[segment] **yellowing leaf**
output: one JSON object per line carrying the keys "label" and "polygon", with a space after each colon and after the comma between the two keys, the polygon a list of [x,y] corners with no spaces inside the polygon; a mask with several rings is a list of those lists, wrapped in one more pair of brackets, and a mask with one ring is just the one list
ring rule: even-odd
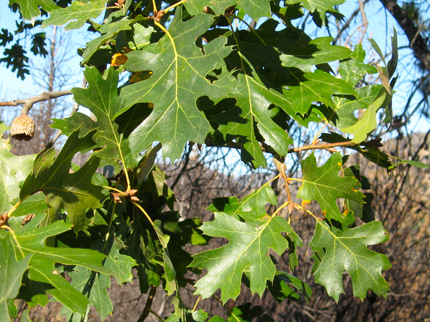
{"label": "yellowing leaf", "polygon": [[121,53],[117,53],[113,55],[111,62],[111,66],[116,66],[124,65],[127,61],[127,56]]}

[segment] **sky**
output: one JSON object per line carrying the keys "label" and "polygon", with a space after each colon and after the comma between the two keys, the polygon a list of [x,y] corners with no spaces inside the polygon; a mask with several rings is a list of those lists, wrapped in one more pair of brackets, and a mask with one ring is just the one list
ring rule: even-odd
{"label": "sky", "polygon": [[[394,27],[398,30],[399,36],[399,48],[407,47],[408,43],[400,28],[391,16],[380,10],[381,6],[379,1],[369,3],[366,7],[367,17],[369,21],[369,25],[367,36],[376,40],[383,52],[390,52],[392,29]],[[0,66],[0,100],[5,101],[32,96],[40,94],[41,89],[36,86],[34,81],[31,76],[27,76],[25,80],[18,79],[3,62]],[[407,48],[399,50],[399,64],[400,80],[397,84],[396,89],[396,93],[393,100],[393,107],[395,112],[400,111],[405,103],[409,89],[405,80],[413,78],[416,71],[416,67],[411,59],[411,50]],[[19,14],[13,14],[6,5],[8,1],[2,0],[0,3],[0,28],[11,28],[14,24]],[[70,31],[73,44],[72,48],[68,48],[69,52],[74,53],[80,47],[84,47],[86,42],[92,39],[86,38],[89,34],[84,26],[81,30],[74,31]],[[74,76],[70,79],[74,86],[80,86],[82,79],[82,68],[79,67],[79,56],[76,54],[74,58],[68,63],[73,70]],[[348,18],[350,13],[357,8],[357,0],[348,0],[346,3],[340,6],[339,10]],[[410,125],[411,130],[428,128],[430,124],[426,121],[414,119]],[[364,40],[363,45],[364,49],[373,57],[377,58],[376,54],[371,52],[370,42]],[[326,36],[327,34],[323,31],[319,31],[316,36]],[[30,53],[34,63],[38,65],[38,60]],[[45,30],[48,34],[51,32],[49,27]],[[313,36],[310,29],[305,30]],[[18,109],[21,107],[9,107]],[[72,100],[69,105],[73,105]],[[27,52],[30,52],[28,46]]]}

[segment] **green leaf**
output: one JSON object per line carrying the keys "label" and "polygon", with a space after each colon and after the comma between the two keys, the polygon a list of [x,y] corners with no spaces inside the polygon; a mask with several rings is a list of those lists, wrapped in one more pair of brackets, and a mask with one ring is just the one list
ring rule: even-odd
{"label": "green leaf", "polygon": [[89,85],[87,89],[75,88],[71,89],[76,102],[90,109],[96,117],[98,121],[94,122],[88,117],[80,113],[75,113],[64,121],[68,123],[62,122],[56,128],[69,128],[78,126],[84,120],[84,126],[80,128],[80,137],[97,126],[98,130],[94,135],[94,140],[101,149],[93,154],[102,159],[102,165],[114,165],[115,171],[119,172],[121,168],[131,168],[136,165],[136,161],[131,153],[128,142],[118,130],[119,126],[115,123],[115,119],[124,111],[124,99],[118,97],[117,91],[118,79],[118,72],[112,68],[108,69],[103,77],[95,67],[88,67],[84,73]]}
{"label": "green leaf", "polygon": [[20,230],[15,232],[15,237],[9,232],[7,236],[10,241],[9,247],[5,249],[5,253],[11,253],[15,255],[18,261],[31,255],[29,263],[29,278],[34,281],[45,283],[52,286],[46,291],[72,310],[84,315],[89,300],[74,288],[57,272],[55,264],[60,263],[66,265],[79,265],[100,273],[108,274],[112,273],[104,267],[102,263],[106,255],[87,249],[65,249],[45,246],[45,240],[50,237],[57,235],[69,230],[72,226],[61,221],[58,221],[52,224],[42,228],[38,228],[39,220],[32,220]]}
{"label": "green leaf", "polygon": [[[371,193],[364,193],[365,197],[363,200],[365,204],[357,203],[351,200],[345,200],[345,208],[353,211],[355,217],[357,217],[364,221],[365,223],[370,222],[375,220],[375,219],[372,207],[372,202],[375,196]],[[355,165],[345,169],[344,174],[346,176],[354,176],[358,181],[355,187],[357,189],[370,189],[371,185],[366,177],[360,174],[360,169],[359,165]]]}
{"label": "green leaf", "polygon": [[135,51],[128,54],[126,69],[132,71],[154,71],[149,79],[124,87],[121,91],[121,97],[126,97],[126,109],[139,102],[152,102],[154,106],[153,112],[144,122],[133,131],[129,138],[131,148],[134,153],[139,153],[155,141],[163,142],[163,156],[169,157],[173,160],[179,158],[187,141],[203,143],[206,135],[211,129],[209,123],[196,106],[196,99],[201,96],[218,97],[231,91],[231,81],[226,88],[218,86],[218,82],[211,83],[205,76],[208,72],[212,70],[221,59],[228,55],[231,49],[224,46],[226,39],[222,37],[217,38],[201,48],[195,46],[195,39],[205,32],[210,26],[213,20],[210,15],[201,14],[183,23],[181,10],[178,9],[167,33],[158,43],[146,46],[143,51]]}
{"label": "green leaf", "polygon": [[97,50],[109,40],[113,38],[120,32],[124,30],[130,30],[132,29],[130,25],[134,20],[125,18],[118,21],[103,25],[98,31],[103,34],[87,43],[87,46],[82,55],[83,60],[82,60],[81,64],[86,63],[93,55]]}
{"label": "green leaf", "polygon": [[209,7],[213,10],[216,15],[223,15],[226,9],[231,6],[237,5],[242,9],[252,18],[257,21],[260,17],[270,17],[271,13],[269,4],[271,0],[215,0],[217,1],[209,0],[188,0],[184,3],[188,12],[192,15],[196,15],[203,12],[205,6]]}
{"label": "green leaf", "polygon": [[308,73],[303,75],[304,79],[296,79],[300,82],[298,86],[290,86],[291,98],[294,103],[295,110],[302,115],[306,114],[311,106],[312,103],[317,101],[332,107],[336,106],[332,98],[332,94],[341,95],[356,95],[351,85],[342,79],[337,78],[327,73],[317,69],[314,73]]}
{"label": "green leaf", "polygon": [[84,0],[80,1],[78,0],[74,0],[69,7],[56,9],[51,12],[51,16],[47,19],[43,21],[42,28],[52,25],[62,25],[68,23],[65,27],[65,30],[78,29],[82,27],[88,19],[94,19],[98,17],[102,12],[105,8],[107,0]]}
{"label": "green leaf", "polygon": [[42,215],[47,207],[46,198],[44,194],[43,193],[39,193],[28,197],[22,202],[20,204],[17,208],[12,214],[11,216],[14,217],[24,216],[29,214]]}
{"label": "green leaf", "polygon": [[343,0],[320,0],[316,1],[312,0],[285,0],[285,4],[299,4],[301,5],[310,12],[313,13],[317,13],[322,22],[326,21],[326,20],[325,16],[327,11],[334,12],[338,13],[337,12],[333,7],[337,5],[341,4],[345,1]]}
{"label": "green leaf", "polygon": [[239,95],[231,95],[237,98],[236,108],[215,116],[210,120],[221,125],[217,128],[224,136],[226,140],[232,139],[236,139],[243,145],[242,156],[242,161],[252,163],[254,168],[261,166],[266,167],[266,162],[260,144],[257,139],[256,127],[263,138],[265,143],[270,146],[281,156],[287,156],[289,145],[293,143],[286,131],[276,124],[269,115],[269,105],[274,104],[286,108],[293,103],[282,93],[270,89],[265,86],[256,74],[252,77],[245,74],[237,75]]}
{"label": "green leaf", "polygon": [[[388,155],[380,150],[378,145],[371,141],[361,143],[363,147],[356,145],[347,146],[347,148],[357,151],[369,160],[375,163],[379,166],[388,169],[392,169],[394,165],[390,160]],[[332,132],[330,133],[324,133],[319,137],[325,142],[332,143],[343,142],[349,141],[339,134]]]}
{"label": "green leaf", "polygon": [[391,59],[388,61],[387,66],[388,78],[391,79],[391,78],[394,74],[397,67],[398,59],[398,53],[397,34],[396,30],[393,26],[393,35],[391,39],[392,55]]}
{"label": "green leaf", "polygon": [[200,228],[206,235],[226,238],[231,242],[227,245],[217,249],[205,251],[195,255],[191,267],[208,269],[208,273],[195,284],[197,289],[196,294],[201,294],[204,299],[211,296],[217,289],[221,289],[221,298],[223,302],[231,298],[235,299],[240,293],[241,282],[244,271],[249,271],[250,277],[250,288],[252,292],[262,294],[265,289],[267,280],[272,281],[277,269],[268,255],[271,248],[280,255],[288,248],[288,241],[282,236],[282,232],[286,232],[291,238],[300,240],[284,218],[273,216],[269,216],[265,213],[260,213],[258,208],[251,208],[248,213],[244,211],[239,215],[245,222],[236,219],[231,213],[215,212],[215,219],[210,222],[205,222]]}
{"label": "green leaf", "polygon": [[255,306],[251,308],[252,304],[250,303],[246,303],[239,306],[235,306],[229,313],[228,320],[226,321],[231,322],[251,322],[257,317],[261,316],[264,312],[263,308],[260,306]]}
{"label": "green leaf", "polygon": [[377,73],[377,69],[373,66],[364,63],[365,53],[363,49],[361,43],[355,46],[354,51],[351,56],[351,57],[340,62],[339,67],[339,73],[342,78],[347,82],[354,86],[361,80],[365,73],[372,74]]}
{"label": "green leaf", "polygon": [[50,12],[55,9],[60,8],[51,0],[9,0],[9,6],[10,6],[15,3],[19,5],[20,9],[20,11],[24,19],[34,21],[36,17],[40,16],[39,6],[43,8],[45,11]]}
{"label": "green leaf", "polygon": [[307,41],[307,39],[299,39],[302,43],[296,47],[289,48],[288,51],[280,56],[283,65],[291,68],[293,67],[298,68],[306,72],[311,72],[311,67],[317,65],[335,61],[344,59],[350,56],[351,52],[348,48],[340,46],[331,45],[332,39],[331,37],[322,37]]}
{"label": "green leaf", "polygon": [[265,185],[259,189],[254,191],[240,201],[235,197],[222,197],[213,199],[213,203],[206,209],[215,213],[219,212],[224,213],[238,219],[246,217],[251,220],[251,215],[255,215],[254,220],[258,220],[264,218],[266,215],[266,206],[268,202],[272,205],[277,205],[277,198],[273,191],[269,186]]}
{"label": "green leaf", "polygon": [[80,169],[74,173],[70,173],[71,160],[76,153],[89,147],[93,146],[92,133],[78,139],[78,131],[74,131],[70,136],[56,158],[56,152],[53,148],[40,152],[35,160],[32,173],[28,176],[23,185],[20,192],[20,197],[22,200],[36,192],[43,191],[46,196],[48,207],[48,222],[55,220],[57,215],[61,209],[65,210],[73,226],[76,233],[86,228],[86,217],[85,213],[88,208],[97,208],[101,206],[99,200],[104,196],[101,192],[102,188],[94,185],[91,182],[92,175],[98,167],[99,162],[97,158],[92,158]]}
{"label": "green leaf", "polygon": [[299,190],[297,196],[306,201],[314,200],[318,202],[325,217],[330,220],[332,219],[341,222],[345,219],[341,214],[336,202],[337,198],[345,198],[362,204],[364,195],[353,187],[358,183],[356,179],[352,177],[339,177],[338,174],[342,166],[342,157],[340,153],[334,153],[321,167],[317,167],[316,158],[313,152],[309,157],[302,161],[303,183]]}
{"label": "green leaf", "polygon": [[419,168],[424,168],[422,169],[429,168],[430,166],[429,164],[425,164],[421,162],[412,160],[403,160],[399,162],[394,166],[398,166],[396,165],[405,163],[413,166]]}
{"label": "green leaf", "polygon": [[355,136],[352,140],[353,143],[359,143],[365,140],[370,132],[372,132],[378,125],[376,121],[377,111],[383,106],[387,96],[383,92],[367,109],[357,123],[351,126],[340,129],[345,133],[351,134]]}
{"label": "green leaf", "polygon": [[337,302],[341,293],[343,293],[343,271],[347,271],[351,275],[354,296],[359,297],[362,301],[366,296],[367,292],[370,288],[376,295],[386,297],[389,289],[389,285],[381,275],[381,271],[391,267],[387,256],[369,250],[366,246],[379,244],[389,239],[389,237],[383,227],[381,222],[373,222],[351,229],[345,228],[342,230],[333,226],[329,226],[326,221],[317,221],[315,233],[310,245],[314,253],[324,251],[323,256],[318,267],[314,273],[316,282],[320,284],[324,285],[329,295],[333,297]]}
{"label": "green leaf", "polygon": [[129,256],[120,253],[120,251],[127,247],[121,243],[117,238],[113,242],[108,255],[108,258],[106,259],[105,266],[108,270],[115,273],[116,277],[116,281],[118,285],[121,285],[128,282],[132,283],[133,275],[131,269],[136,265],[136,261]]}
{"label": "green leaf", "polygon": [[367,109],[377,98],[383,87],[379,85],[371,85],[355,89],[355,97],[351,96],[333,96],[333,101],[335,102],[335,106],[333,106],[336,112],[335,116],[330,120],[339,128],[346,128],[354,125],[359,121],[354,114],[354,112],[360,109]]}
{"label": "green leaf", "polygon": [[68,274],[72,280],[71,280],[70,284],[81,293],[87,295],[90,303],[97,309],[98,314],[102,321],[104,321],[108,315],[112,313],[113,307],[112,303],[107,291],[111,285],[110,277],[107,275],[91,272],[93,271],[80,267],[76,267],[73,271]]}
{"label": "green leaf", "polygon": [[107,43],[108,40],[112,39],[118,35],[121,31],[132,30],[131,24],[133,25],[134,33],[134,44],[130,44],[130,49],[139,49],[146,45],[150,43],[149,39],[154,29],[151,27],[146,28],[139,24],[134,24],[135,22],[143,19],[143,16],[139,16],[135,19],[124,18],[115,22],[110,23],[102,25],[98,31],[103,34],[87,43],[87,46],[82,55],[83,61],[82,59],[81,65],[88,62],[88,61],[97,51],[100,47]]}
{"label": "green leaf", "polygon": [[4,148],[2,143],[2,148],[0,148],[0,214],[10,210],[12,201],[18,197],[19,193],[19,183],[24,180],[30,172],[36,155],[18,156],[11,153],[8,147]]}
{"label": "green leaf", "polygon": [[286,298],[290,300],[298,302],[300,301],[300,294],[293,289],[288,285],[291,285],[302,294],[307,302],[311,300],[313,293],[310,287],[305,283],[294,276],[288,273],[280,271],[278,270],[272,283],[268,283],[268,288],[273,296],[279,303]]}
{"label": "green leaf", "polygon": [[4,321],[10,321],[8,309],[8,299],[15,299],[18,294],[19,289],[21,285],[22,276],[28,268],[28,263],[31,256],[28,255],[19,259],[15,255],[12,243],[6,232],[2,231],[0,233],[0,247],[1,251],[0,262],[0,278],[3,282],[0,285],[0,315]]}

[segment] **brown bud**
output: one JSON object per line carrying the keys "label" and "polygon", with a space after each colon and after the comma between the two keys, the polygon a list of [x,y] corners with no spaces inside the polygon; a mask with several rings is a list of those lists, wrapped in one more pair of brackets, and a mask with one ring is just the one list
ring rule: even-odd
{"label": "brown bud", "polygon": [[141,200],[139,198],[135,196],[131,196],[130,199],[133,201],[138,202]]}
{"label": "brown bud", "polygon": [[121,197],[123,196],[121,194],[116,192],[112,192],[111,194],[113,198],[115,203],[122,203]]}
{"label": "brown bud", "polygon": [[34,122],[30,116],[26,115],[20,115],[14,119],[11,125],[11,129],[10,131],[12,138],[16,139],[20,141],[23,140],[28,141],[32,139],[35,131],[35,126]]}
{"label": "brown bud", "polygon": [[8,221],[9,218],[6,211],[3,215],[1,213],[0,216],[0,226],[1,226],[5,225]]}
{"label": "brown bud", "polygon": [[24,225],[31,221],[35,216],[35,214],[30,214],[26,215],[22,221],[22,225]]}
{"label": "brown bud", "polygon": [[135,196],[135,194],[139,191],[136,189],[130,189],[128,192],[128,194],[130,197]]}

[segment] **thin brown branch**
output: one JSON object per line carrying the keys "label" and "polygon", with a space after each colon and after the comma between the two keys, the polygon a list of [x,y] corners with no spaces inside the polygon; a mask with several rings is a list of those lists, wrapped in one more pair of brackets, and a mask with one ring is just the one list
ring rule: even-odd
{"label": "thin brown branch", "polygon": [[[45,149],[48,149],[52,147],[61,135],[62,133],[59,129],[56,134],[52,140],[45,146]],[[77,112],[79,108],[79,105],[76,101],[75,104],[73,106],[71,114],[72,115],[76,112]],[[86,78],[83,79],[82,88],[84,88],[87,86],[87,82]]]}
{"label": "thin brown branch", "polygon": [[151,306],[155,296],[157,288],[155,286],[151,286],[150,290],[149,291],[148,296],[144,309],[137,322],[143,322],[148,316],[151,311]]}
{"label": "thin brown branch", "polygon": [[362,0],[359,0],[359,7],[362,17],[362,25],[364,26],[364,30],[360,39],[358,43],[361,44],[366,33],[368,28],[368,24],[369,24],[366,16],[364,8],[364,4]]}
{"label": "thin brown branch", "polygon": [[39,95],[30,98],[24,99],[20,99],[7,102],[0,102],[0,106],[14,106],[23,105],[23,107],[21,111],[21,115],[27,115],[29,111],[35,103],[41,102],[42,101],[46,101],[60,97],[72,94],[71,90],[62,90],[64,91],[48,92],[44,92]]}
{"label": "thin brown branch", "polygon": [[[349,18],[338,32],[337,35],[333,41],[333,44],[335,44],[340,38],[343,32],[349,27],[353,20],[360,12],[360,8],[358,8],[351,14],[350,18]],[[363,3],[363,5],[367,4],[368,1],[369,3],[369,0],[365,0]]]}
{"label": "thin brown branch", "polygon": [[347,146],[351,146],[358,145],[355,143],[350,142],[352,141],[347,141],[345,142],[328,143],[324,144],[313,144],[296,148],[289,149],[289,153],[295,153],[304,151],[309,150],[324,149],[328,150],[336,147]]}
{"label": "thin brown branch", "polygon": [[[312,144],[300,147],[288,149],[288,153],[296,153],[308,150],[314,150],[323,149],[328,150],[332,149],[336,147],[344,147],[358,145],[349,141],[343,142],[330,143],[320,144]],[[211,139],[206,139],[205,144],[211,147],[224,147],[238,149],[238,150],[242,149],[242,144],[235,142],[229,142],[221,146],[215,143],[215,141]],[[276,151],[273,150],[273,148],[263,143],[261,146],[263,152],[272,154],[273,155],[277,155]]]}

